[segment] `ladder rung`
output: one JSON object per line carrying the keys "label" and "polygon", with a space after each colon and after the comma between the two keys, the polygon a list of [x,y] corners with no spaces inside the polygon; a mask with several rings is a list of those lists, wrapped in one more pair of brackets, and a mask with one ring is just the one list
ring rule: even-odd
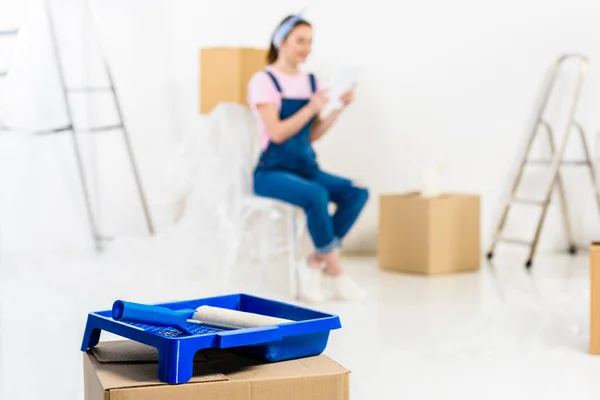
{"label": "ladder rung", "polygon": [[110,91],[113,89],[110,87],[83,87],[79,88],[71,88],[66,90],[70,93],[91,92],[95,92]]}
{"label": "ladder rung", "polygon": [[8,71],[2,70],[0,72],[0,77],[5,76],[7,75]]}
{"label": "ladder rung", "polygon": [[72,125],[69,125],[65,126],[57,128],[51,130],[36,132],[38,134],[47,134],[58,133],[68,131],[73,129],[73,127]]}
{"label": "ladder rung", "polygon": [[90,132],[90,133],[106,131],[112,130],[119,129],[123,128],[123,124],[115,124],[117,125],[112,125],[96,127],[89,128],[77,129],[78,132]]}
{"label": "ladder rung", "polygon": [[514,197],[511,199],[511,203],[529,204],[532,205],[538,205],[540,206],[545,204],[545,201],[541,200],[534,199],[520,198]]}
{"label": "ladder rung", "polygon": [[13,29],[15,30],[0,30],[0,36],[5,36],[16,35],[18,33],[18,29]]}
{"label": "ladder rung", "polygon": [[112,236],[96,235],[96,240],[103,242],[107,242],[115,240],[115,238],[116,237]]}
{"label": "ladder rung", "polygon": [[529,164],[546,165],[550,165],[551,161],[552,160],[526,160],[526,163]]}
{"label": "ladder rung", "polygon": [[[1,126],[2,129],[8,131],[20,131],[25,132],[36,135],[46,135],[63,132],[67,131],[74,130],[74,128],[71,124],[66,126],[45,130],[39,130],[37,131],[28,129],[11,127],[7,126]],[[87,128],[79,128],[75,129],[78,132],[98,132],[124,128],[123,127],[123,124],[114,124],[116,125],[103,126],[99,127]]]}
{"label": "ladder rung", "polygon": [[586,160],[573,160],[571,161],[564,161],[560,164],[565,165],[591,165],[591,162]]}
{"label": "ladder rung", "polygon": [[522,245],[527,246],[531,246],[531,242],[526,241],[524,240],[512,238],[499,237],[498,240],[499,241],[507,243]]}
{"label": "ladder rung", "polygon": [[34,130],[23,128],[4,126],[1,128],[7,131],[17,131],[24,132],[29,134],[38,135],[45,135],[63,132],[67,131],[72,130],[72,125],[68,125],[66,126],[44,130]]}
{"label": "ladder rung", "polygon": [[[561,162],[561,165],[590,165],[590,162],[586,160],[566,160]],[[546,165],[550,165],[552,161],[553,160],[527,160],[526,162],[529,164]]]}

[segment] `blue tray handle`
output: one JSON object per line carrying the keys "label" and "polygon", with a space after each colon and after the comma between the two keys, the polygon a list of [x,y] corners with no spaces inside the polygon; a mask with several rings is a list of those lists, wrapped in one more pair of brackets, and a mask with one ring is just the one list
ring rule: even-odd
{"label": "blue tray handle", "polygon": [[112,313],[113,319],[117,321],[132,322],[156,326],[171,327],[175,327],[186,333],[191,334],[187,324],[187,319],[191,317],[195,310],[188,309],[180,310],[172,310],[166,307],[147,305],[118,300],[113,304]]}
{"label": "blue tray handle", "polygon": [[216,335],[215,347],[224,349],[225,348],[244,346],[249,346],[278,341],[283,339],[281,330],[276,326],[266,326],[262,327],[250,328],[244,329],[218,332]]}

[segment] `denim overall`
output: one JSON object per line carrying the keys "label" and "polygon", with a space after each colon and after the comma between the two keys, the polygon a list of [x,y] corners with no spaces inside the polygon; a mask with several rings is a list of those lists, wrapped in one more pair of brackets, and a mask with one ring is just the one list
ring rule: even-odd
{"label": "denim overall", "polygon": [[[368,198],[368,191],[364,188],[354,186],[350,180],[329,174],[320,170],[310,140],[311,129],[315,119],[309,122],[296,134],[281,144],[270,142],[260,157],[254,175],[254,190],[257,195],[276,199],[303,208],[306,214],[308,230],[318,253],[325,254],[341,246],[341,240],[352,226],[361,212]],[[282,120],[292,116],[308,103],[309,99],[286,98],[282,95],[280,114]],[[281,95],[282,89],[275,76],[266,70]],[[335,203],[337,208],[333,217],[329,212],[329,202]],[[310,82],[312,93],[317,89],[314,76],[310,75]]]}
{"label": "denim overall", "polygon": [[[269,142],[268,146],[261,155],[258,168],[261,169],[277,169],[284,170],[295,173],[301,176],[308,178],[312,177],[317,173],[319,168],[316,159],[316,155],[311,145],[310,138],[311,129],[314,119],[306,124],[299,132],[283,143],[279,144]],[[281,100],[280,119],[282,120],[287,119],[303,108],[310,100],[306,99],[284,98],[283,95]],[[272,80],[280,95],[283,91],[277,80],[271,72],[266,71]],[[310,74],[310,82],[312,94],[316,91],[316,84],[314,75]]]}

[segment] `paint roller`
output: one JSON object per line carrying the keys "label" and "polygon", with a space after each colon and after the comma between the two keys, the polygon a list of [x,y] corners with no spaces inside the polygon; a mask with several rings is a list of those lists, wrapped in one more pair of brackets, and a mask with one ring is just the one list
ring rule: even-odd
{"label": "paint roller", "polygon": [[249,328],[262,326],[277,325],[292,322],[291,320],[268,316],[260,314],[222,308],[204,305],[197,308],[195,313],[192,315],[194,320],[207,322],[211,324],[234,326],[238,329],[243,328]]}
{"label": "paint roller", "polygon": [[259,314],[204,305],[194,309],[173,310],[165,307],[141,304],[118,300],[113,304],[112,313],[113,319],[117,321],[130,322],[154,326],[175,327],[188,334],[192,334],[187,324],[203,325],[223,329],[240,329],[289,323],[294,321]]}

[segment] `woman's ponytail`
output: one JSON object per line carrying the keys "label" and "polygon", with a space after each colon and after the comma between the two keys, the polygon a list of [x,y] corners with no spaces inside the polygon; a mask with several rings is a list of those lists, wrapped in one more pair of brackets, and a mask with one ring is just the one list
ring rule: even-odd
{"label": "woman's ponytail", "polygon": [[268,52],[267,57],[267,61],[269,65],[272,64],[277,60],[279,53],[278,49],[275,47],[273,43],[271,43]]}

